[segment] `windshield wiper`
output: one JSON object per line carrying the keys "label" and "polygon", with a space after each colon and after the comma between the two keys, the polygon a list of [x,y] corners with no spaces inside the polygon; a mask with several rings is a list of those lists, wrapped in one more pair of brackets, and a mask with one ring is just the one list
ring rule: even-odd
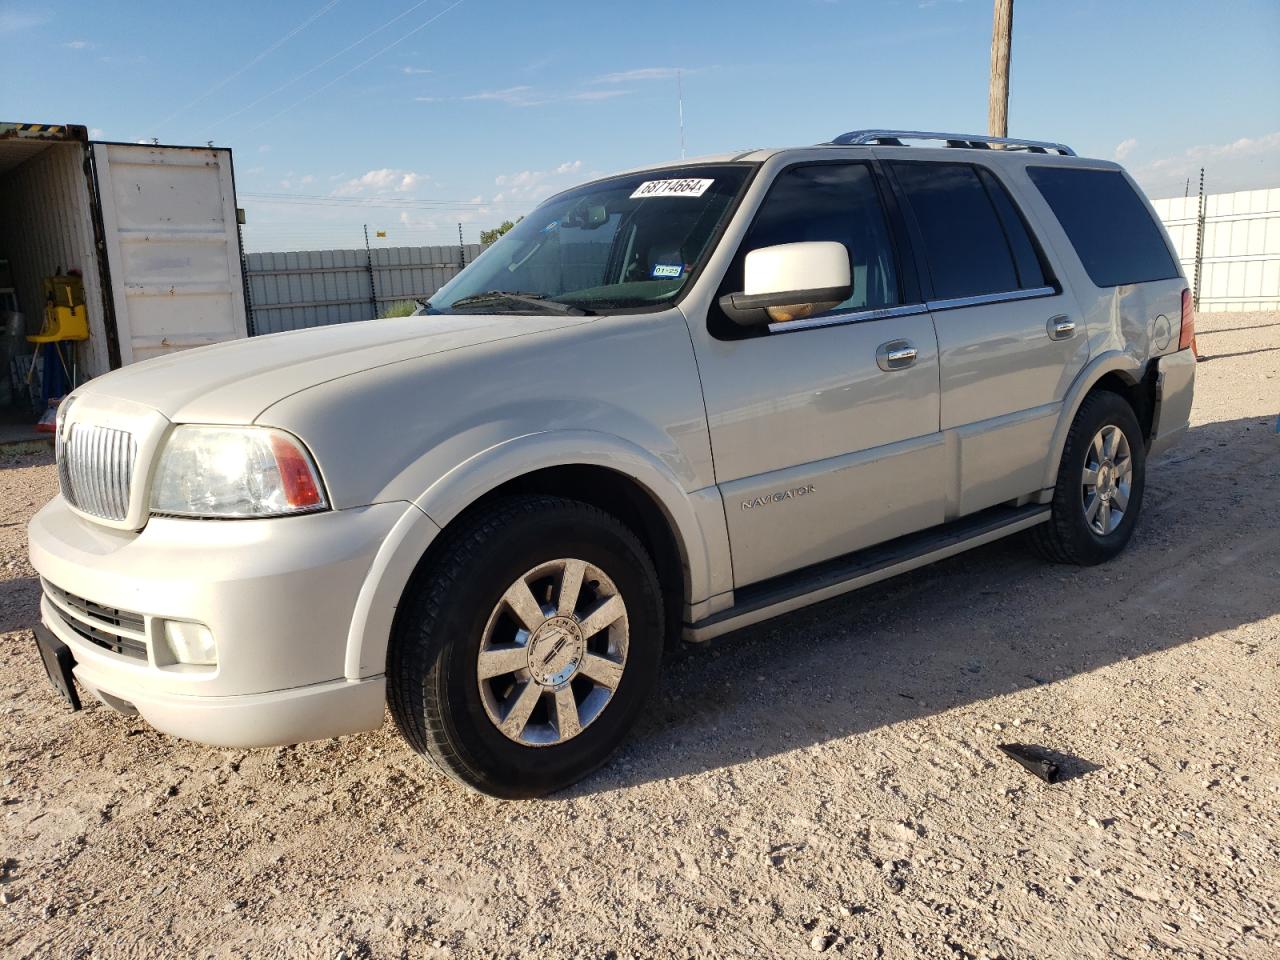
{"label": "windshield wiper", "polygon": [[576,315],[590,315],[594,312],[575,305],[555,300],[540,293],[499,291],[495,290],[478,293],[460,298],[449,305],[449,309],[470,306],[477,306],[497,301],[505,301],[551,312]]}

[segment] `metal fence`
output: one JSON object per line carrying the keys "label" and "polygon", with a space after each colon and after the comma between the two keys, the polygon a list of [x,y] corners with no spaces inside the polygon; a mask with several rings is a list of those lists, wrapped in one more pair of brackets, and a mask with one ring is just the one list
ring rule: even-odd
{"label": "metal fence", "polygon": [[1164,223],[1177,250],[1188,280],[1194,285],[1197,271],[1197,245],[1200,249],[1199,278],[1199,309],[1206,312],[1243,311],[1280,309],[1280,188],[1205,195],[1202,225],[1200,221],[1199,198],[1194,196],[1153,201],[1153,206]]}
{"label": "metal fence", "polygon": [[281,252],[252,253],[245,255],[245,271],[250,303],[250,331],[256,335],[381,317],[394,302],[429,297],[462,269],[463,263],[471,263],[484,248],[476,243],[465,247],[433,246]]}

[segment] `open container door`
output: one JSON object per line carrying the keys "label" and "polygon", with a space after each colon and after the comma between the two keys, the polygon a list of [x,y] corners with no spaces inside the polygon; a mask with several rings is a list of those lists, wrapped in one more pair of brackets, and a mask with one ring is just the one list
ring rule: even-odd
{"label": "open container door", "polygon": [[103,224],[122,363],[126,364],[193,347],[248,336],[231,156],[229,149],[93,143],[91,149]]}

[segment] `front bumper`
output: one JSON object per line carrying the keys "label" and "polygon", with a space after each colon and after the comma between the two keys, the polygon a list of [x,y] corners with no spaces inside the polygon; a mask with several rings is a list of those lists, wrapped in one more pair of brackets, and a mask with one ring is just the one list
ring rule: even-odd
{"label": "front bumper", "polygon": [[[382,723],[385,693],[383,676],[345,678],[346,647],[356,600],[380,545],[408,507],[397,502],[298,517],[242,521],[201,521],[155,518],[139,533],[111,529],[81,518],[58,496],[32,519],[29,530],[31,561],[44,582],[41,622],[73,650],[76,680],[108,704],[127,713],[135,710],[161,732],[215,745],[245,747],[293,743],[375,729]],[[160,636],[164,619],[201,622],[213,632],[218,661],[215,666],[167,665]]]}

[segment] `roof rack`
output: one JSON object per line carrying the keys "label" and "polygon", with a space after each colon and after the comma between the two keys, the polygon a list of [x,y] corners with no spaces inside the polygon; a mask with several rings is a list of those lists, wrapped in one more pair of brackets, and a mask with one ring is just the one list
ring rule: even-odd
{"label": "roof rack", "polygon": [[869,145],[904,146],[903,140],[943,141],[946,147],[956,148],[989,149],[997,145],[1006,149],[1042,153],[1055,152],[1064,156],[1076,156],[1075,151],[1067,145],[1059,143],[968,134],[869,129],[847,132],[834,138],[829,142],[834,145]]}

